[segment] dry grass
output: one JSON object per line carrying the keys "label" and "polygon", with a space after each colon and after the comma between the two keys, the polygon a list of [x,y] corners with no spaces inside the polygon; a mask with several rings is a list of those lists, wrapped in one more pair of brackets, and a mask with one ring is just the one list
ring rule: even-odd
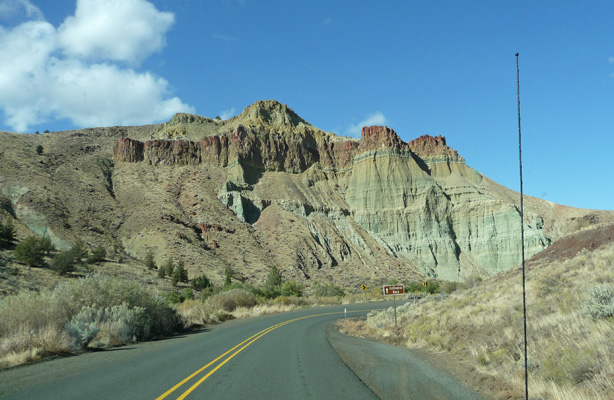
{"label": "dry grass", "polygon": [[[587,300],[589,288],[597,284],[614,282],[612,263],[614,256],[614,243],[592,252],[582,251],[573,258],[549,264],[533,265],[527,270],[528,342],[530,395],[538,398],[592,400],[614,398],[614,320],[594,320],[583,313],[583,305]],[[399,336],[407,347],[423,347],[449,353],[476,366],[478,372],[507,380],[521,394],[524,390],[524,361],[522,306],[522,287],[519,270],[514,270],[485,282],[477,287],[455,293],[444,299],[431,298],[397,309],[400,329]],[[370,334],[389,337],[397,334],[390,331],[391,317],[385,312],[370,314],[368,321]]]}

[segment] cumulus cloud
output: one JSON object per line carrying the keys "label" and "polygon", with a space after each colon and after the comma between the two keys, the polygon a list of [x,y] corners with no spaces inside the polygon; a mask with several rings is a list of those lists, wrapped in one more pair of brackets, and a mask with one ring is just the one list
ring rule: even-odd
{"label": "cumulus cloud", "polygon": [[368,115],[361,121],[354,125],[351,125],[347,132],[350,135],[356,137],[360,137],[361,133],[362,127],[367,126],[380,125],[384,125],[388,122],[385,116],[380,110],[376,112]]}
{"label": "cumulus cloud", "polygon": [[[169,98],[168,81],[149,72],[140,72],[126,67],[124,63],[136,64],[164,46],[164,34],[173,22],[172,14],[159,12],[149,3],[143,0],[78,0],[75,16],[68,17],[58,29],[42,19],[30,20],[10,29],[0,29],[0,104],[6,124],[18,131],[27,131],[28,127],[54,119],[67,119],[79,127],[96,126],[145,124],[167,119],[177,112],[193,112],[192,108],[176,97]],[[23,9],[28,9],[29,1],[16,1]],[[118,24],[126,23],[131,12],[131,25],[121,28]],[[115,29],[121,30],[121,39],[110,32]],[[97,17],[91,12],[99,12]],[[87,23],[95,25],[92,29]],[[113,36],[112,41],[106,34]]]}
{"label": "cumulus cloud", "polygon": [[226,120],[231,118],[236,115],[236,110],[233,106],[233,108],[225,110],[220,113],[220,117],[222,120]]}
{"label": "cumulus cloud", "polygon": [[105,59],[137,64],[153,53],[162,49],[165,45],[165,34],[174,22],[173,14],[166,12],[160,12],[150,3],[144,0],[78,0],[75,15],[67,18],[59,28],[58,33],[59,41],[63,51],[69,56],[74,56],[98,60]]}

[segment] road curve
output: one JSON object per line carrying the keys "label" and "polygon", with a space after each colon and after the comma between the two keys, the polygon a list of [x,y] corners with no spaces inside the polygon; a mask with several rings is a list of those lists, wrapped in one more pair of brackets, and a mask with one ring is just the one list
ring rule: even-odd
{"label": "road curve", "polygon": [[248,398],[287,399],[317,398],[322,399],[357,398],[362,399],[377,398],[343,362],[329,344],[325,331],[328,323],[343,316],[343,311],[347,308],[349,317],[365,315],[368,310],[386,307],[388,303],[372,303],[304,309],[281,314],[228,322],[212,327],[206,331],[175,338],[72,357],[60,358],[0,372],[0,399],[85,399],[89,400],[108,399],[201,399],[205,398],[226,399]]}

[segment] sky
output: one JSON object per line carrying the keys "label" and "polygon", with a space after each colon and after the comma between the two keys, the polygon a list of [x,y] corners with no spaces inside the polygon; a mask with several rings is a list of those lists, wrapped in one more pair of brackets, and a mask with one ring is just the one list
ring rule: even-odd
{"label": "sky", "polygon": [[148,0],[0,0],[0,130],[26,133],[67,130],[98,126],[137,125],[169,121],[177,111],[228,119],[258,100],[275,99],[287,105],[317,128],[340,135],[358,137],[364,125],[388,125],[406,142],[425,134],[446,136],[448,144],[466,159],[467,164],[502,185],[519,191],[518,121],[515,53],[519,53],[524,193],[564,205],[583,208],[614,210],[614,2],[606,1],[388,1]]}

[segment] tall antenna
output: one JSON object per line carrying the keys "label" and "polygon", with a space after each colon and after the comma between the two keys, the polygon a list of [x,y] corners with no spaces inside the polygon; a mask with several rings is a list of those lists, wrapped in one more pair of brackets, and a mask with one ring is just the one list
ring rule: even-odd
{"label": "tall antenna", "polygon": [[519,53],[516,53],[517,85],[517,97],[518,119],[518,130],[519,152],[520,180],[520,207],[521,229],[522,268],[523,305],[524,337],[524,365],[525,387],[525,396],[526,400],[529,400],[528,383],[528,367],[527,344],[527,335],[526,290],[525,257],[524,234],[524,213],[523,190],[522,157],[521,123],[520,104],[519,66]]}

